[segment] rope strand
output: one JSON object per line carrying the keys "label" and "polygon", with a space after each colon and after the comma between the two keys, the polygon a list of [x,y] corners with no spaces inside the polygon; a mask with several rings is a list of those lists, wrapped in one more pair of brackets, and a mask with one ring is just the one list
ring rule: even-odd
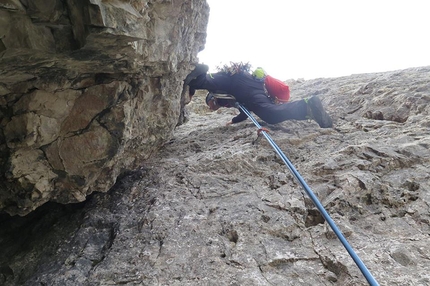
{"label": "rope strand", "polygon": [[244,106],[239,103],[236,103],[236,106],[246,114],[253,122],[270,144],[281,158],[295,178],[296,178],[313,202],[339,239],[350,255],[356,264],[371,286],[379,286],[378,282],[374,278],[357,254],[355,252],[339,229],[334,222],[318,199],[298,172],[290,161],[282,151],[276,144],[273,140],[261,126],[258,122],[252,115]]}

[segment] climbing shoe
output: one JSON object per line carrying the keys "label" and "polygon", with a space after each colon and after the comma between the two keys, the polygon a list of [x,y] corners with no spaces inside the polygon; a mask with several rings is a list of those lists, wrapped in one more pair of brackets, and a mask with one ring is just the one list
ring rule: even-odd
{"label": "climbing shoe", "polygon": [[306,104],[307,102],[308,110],[308,117],[314,120],[318,123],[321,128],[331,128],[333,125],[331,117],[328,114],[324,109],[322,105],[321,101],[318,96],[312,96],[311,98],[305,99]]}
{"label": "climbing shoe", "polygon": [[191,73],[187,75],[186,79],[184,81],[187,85],[194,79],[198,77],[199,75],[207,73],[207,72],[209,69],[210,68],[206,65],[202,64],[197,64],[195,68]]}

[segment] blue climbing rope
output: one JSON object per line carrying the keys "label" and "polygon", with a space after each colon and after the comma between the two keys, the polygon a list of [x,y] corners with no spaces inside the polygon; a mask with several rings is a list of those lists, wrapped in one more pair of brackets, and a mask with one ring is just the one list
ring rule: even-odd
{"label": "blue climbing rope", "polygon": [[355,252],[334,222],[318,199],[298,172],[290,161],[282,151],[268,134],[264,130],[258,122],[252,115],[242,104],[236,103],[236,106],[246,114],[253,122],[267,140],[271,145],[287,166],[296,179],[297,179],[313,202],[339,239],[363,274],[371,286],[379,286],[378,282],[374,278],[359,257]]}

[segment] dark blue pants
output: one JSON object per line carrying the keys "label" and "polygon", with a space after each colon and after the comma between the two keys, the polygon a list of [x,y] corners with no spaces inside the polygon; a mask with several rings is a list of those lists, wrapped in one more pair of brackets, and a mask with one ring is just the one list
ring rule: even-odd
{"label": "dark blue pants", "polygon": [[[190,87],[196,89],[205,89],[214,92],[219,92],[231,94],[236,98],[236,101],[242,104],[250,111],[254,113],[263,120],[270,124],[275,124],[287,120],[295,119],[296,120],[305,120],[307,115],[307,103],[303,100],[299,100],[276,105],[265,93],[264,87],[263,83],[257,81],[247,74],[239,74],[232,76],[221,73],[217,73],[212,75],[201,75],[190,82]],[[246,114],[242,113],[233,119],[233,123],[239,122],[246,119]]]}

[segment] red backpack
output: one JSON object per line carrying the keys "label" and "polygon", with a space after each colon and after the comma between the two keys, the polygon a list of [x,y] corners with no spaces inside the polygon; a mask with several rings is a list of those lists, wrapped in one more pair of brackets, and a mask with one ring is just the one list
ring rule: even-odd
{"label": "red backpack", "polygon": [[266,75],[264,80],[265,86],[266,89],[268,94],[277,104],[279,103],[283,103],[288,101],[290,97],[290,93],[289,86],[285,83],[277,79],[270,76],[271,75]]}

